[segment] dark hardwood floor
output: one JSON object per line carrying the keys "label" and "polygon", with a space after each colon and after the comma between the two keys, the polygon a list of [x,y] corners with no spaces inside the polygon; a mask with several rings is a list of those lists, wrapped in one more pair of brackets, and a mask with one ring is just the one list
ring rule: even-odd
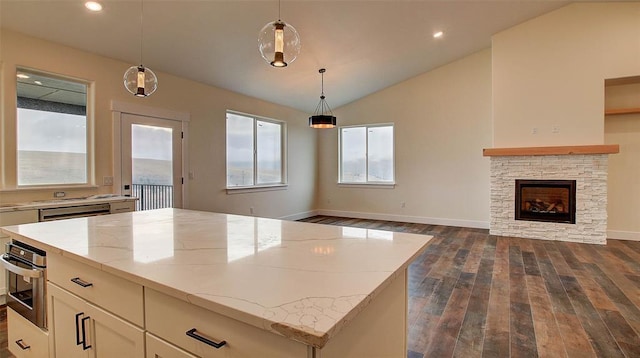
{"label": "dark hardwood floor", "polygon": [[414,233],[434,236],[426,251],[411,264],[409,270],[409,321],[408,358],[440,357],[640,357],[640,242],[609,240],[606,246],[491,236],[487,230],[317,216],[300,221],[325,224]]}
{"label": "dark hardwood floor", "polygon": [[[605,246],[490,236],[486,230],[406,223],[317,216],[300,221],[431,235],[435,236],[426,251],[411,264],[409,270],[409,317],[408,358],[447,357],[640,357],[640,242],[609,240]],[[0,310],[0,357],[8,357],[5,310],[3,306]]]}

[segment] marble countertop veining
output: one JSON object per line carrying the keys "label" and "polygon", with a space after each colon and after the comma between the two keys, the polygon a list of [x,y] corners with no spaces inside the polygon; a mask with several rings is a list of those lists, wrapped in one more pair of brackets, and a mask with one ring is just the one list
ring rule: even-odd
{"label": "marble countertop veining", "polygon": [[319,348],[353,319],[427,247],[430,236],[316,224],[179,209],[156,210],[11,226],[0,229],[14,239],[21,240],[52,253],[58,253],[223,315]]}
{"label": "marble countertop veining", "polygon": [[25,210],[34,210],[48,208],[66,207],[73,206],[97,204],[123,201],[138,200],[138,197],[130,197],[113,194],[103,194],[99,195],[95,195],[87,197],[69,198],[42,200],[19,203],[0,203],[0,213],[5,212]]}

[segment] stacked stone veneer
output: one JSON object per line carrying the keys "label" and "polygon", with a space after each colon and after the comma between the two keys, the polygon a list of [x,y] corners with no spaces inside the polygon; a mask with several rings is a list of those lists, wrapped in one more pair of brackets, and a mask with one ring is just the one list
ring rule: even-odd
{"label": "stacked stone veneer", "polygon": [[[594,155],[560,155],[538,156],[491,156],[491,213],[490,234],[494,235],[537,239],[566,241],[597,244],[606,244],[607,218],[607,184],[608,154],[598,154]],[[515,179],[556,180],[576,180],[576,224],[515,220]]]}

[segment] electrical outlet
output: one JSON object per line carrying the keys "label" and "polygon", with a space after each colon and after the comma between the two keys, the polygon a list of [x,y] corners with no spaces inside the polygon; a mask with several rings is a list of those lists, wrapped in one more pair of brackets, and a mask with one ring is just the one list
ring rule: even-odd
{"label": "electrical outlet", "polygon": [[533,127],[532,130],[531,134],[532,132],[532,134],[536,134],[538,133],[538,129],[537,127]]}
{"label": "electrical outlet", "polygon": [[188,176],[188,177],[190,180],[194,180],[195,179],[195,175],[193,171],[189,171]]}
{"label": "electrical outlet", "polygon": [[254,214],[254,207],[250,207],[249,210],[250,208],[250,213],[253,214]]}
{"label": "electrical outlet", "polygon": [[59,192],[54,192],[54,197],[57,198],[61,198],[66,196],[66,193],[62,191],[57,191]]}
{"label": "electrical outlet", "polygon": [[554,125],[553,127],[552,125],[552,133],[559,133],[560,131],[560,127],[558,125]]}
{"label": "electrical outlet", "polygon": [[405,208],[406,206],[406,202],[401,202],[401,208]]}
{"label": "electrical outlet", "polygon": [[112,186],[114,178],[111,176],[104,176],[103,179],[103,185],[106,186]]}

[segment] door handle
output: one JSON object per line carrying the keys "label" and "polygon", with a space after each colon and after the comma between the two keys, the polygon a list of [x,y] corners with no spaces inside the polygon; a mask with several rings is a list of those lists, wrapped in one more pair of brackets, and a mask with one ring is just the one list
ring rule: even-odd
{"label": "door handle", "polygon": [[86,350],[92,347],[91,345],[87,345],[86,342],[86,327],[85,322],[91,318],[88,316],[83,318],[82,318],[81,322],[82,328],[82,344],[83,350]]}
{"label": "door handle", "polygon": [[78,318],[85,313],[81,312],[75,315],[75,321],[76,345],[79,345],[83,343],[80,339],[80,332]]}

